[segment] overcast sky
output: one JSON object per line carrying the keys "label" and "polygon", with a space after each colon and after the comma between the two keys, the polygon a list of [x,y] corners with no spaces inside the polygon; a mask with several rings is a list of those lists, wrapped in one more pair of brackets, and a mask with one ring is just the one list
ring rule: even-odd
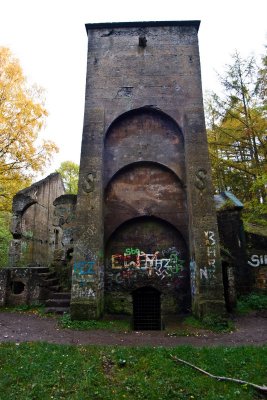
{"label": "overcast sky", "polygon": [[86,71],[87,39],[84,23],[129,21],[178,20],[201,20],[199,36],[203,91],[216,89],[217,80],[215,71],[223,72],[225,64],[230,63],[230,55],[237,49],[244,58],[252,54],[259,56],[264,53],[264,46],[267,42],[267,0],[261,0],[182,0],[145,0],[90,0],[0,0],[0,46],[8,47],[19,60],[29,83],[36,83],[45,89],[46,105],[49,115],[44,133],[45,138],[55,140],[61,151],[55,156],[53,164],[47,169],[47,174],[54,171],[63,160],[72,160],[79,163],[83,118]]}

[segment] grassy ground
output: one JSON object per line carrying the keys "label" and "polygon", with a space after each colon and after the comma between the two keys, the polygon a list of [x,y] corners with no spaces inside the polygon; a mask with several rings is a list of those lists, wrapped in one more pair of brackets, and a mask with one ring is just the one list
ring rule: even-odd
{"label": "grassy ground", "polygon": [[64,329],[85,330],[93,330],[100,329],[107,330],[115,332],[127,332],[131,331],[131,327],[130,323],[129,318],[125,319],[111,318],[113,319],[92,320],[84,321],[71,320],[71,316],[69,314],[65,314],[59,318],[59,327]]}
{"label": "grassy ground", "polygon": [[183,346],[171,349],[157,348],[123,348],[87,346],[75,346],[57,345],[42,343],[33,343],[11,344],[0,344],[0,400],[28,400],[65,399],[76,400],[99,399],[103,400],[138,399],[161,400],[172,399],[196,399],[203,400],[232,399],[253,400],[261,398],[256,392],[246,386],[228,382],[218,382],[196,371],[185,365],[177,364],[170,358],[170,353],[190,362],[214,374],[235,377],[262,385],[266,382],[267,346],[262,347],[214,348],[195,348]]}

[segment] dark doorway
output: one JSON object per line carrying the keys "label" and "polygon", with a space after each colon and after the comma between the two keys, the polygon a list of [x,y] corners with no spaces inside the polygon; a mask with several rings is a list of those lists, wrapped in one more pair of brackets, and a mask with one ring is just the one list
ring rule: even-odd
{"label": "dark doorway", "polygon": [[23,282],[19,281],[12,281],[11,284],[11,290],[13,294],[19,294],[23,293],[25,288],[25,284]]}
{"label": "dark doorway", "polygon": [[144,287],[138,289],[133,292],[133,326],[134,330],[161,330],[161,315],[160,292],[152,287]]}

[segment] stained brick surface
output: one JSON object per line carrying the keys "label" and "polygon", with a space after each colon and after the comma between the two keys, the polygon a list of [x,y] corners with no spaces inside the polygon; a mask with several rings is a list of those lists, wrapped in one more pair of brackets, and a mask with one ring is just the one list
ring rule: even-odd
{"label": "stained brick surface", "polygon": [[[80,175],[76,217],[79,228],[75,240],[74,263],[77,267],[73,276],[72,295],[72,317],[85,318],[99,316],[103,310],[104,300],[111,306],[112,296],[107,277],[111,263],[112,245],[123,258],[128,249],[138,249],[146,253],[159,251],[154,275],[138,276],[138,286],[160,286],[163,312],[178,310],[182,303],[173,284],[168,287],[168,276],[164,286],[158,269],[165,270],[161,265],[164,251],[174,246],[173,252],[165,256],[184,254],[185,270],[191,278],[183,292],[190,297],[194,312],[199,315],[209,312],[224,313],[224,303],[217,224],[213,197],[204,118],[198,45],[198,21],[174,22],[103,24],[87,24],[88,40],[88,50],[84,124],[81,154]],[[131,286],[128,290],[117,291],[118,302],[113,302],[114,309],[131,311]],[[133,269],[121,265],[120,273],[127,279]],[[141,217],[136,237],[124,235],[127,230],[132,231]],[[155,246],[150,248],[146,245],[155,234]],[[175,232],[176,239],[168,239],[169,232]],[[79,314],[78,309],[82,306],[83,312]],[[86,273],[85,262],[89,267]],[[146,223],[150,226],[147,232]]]}

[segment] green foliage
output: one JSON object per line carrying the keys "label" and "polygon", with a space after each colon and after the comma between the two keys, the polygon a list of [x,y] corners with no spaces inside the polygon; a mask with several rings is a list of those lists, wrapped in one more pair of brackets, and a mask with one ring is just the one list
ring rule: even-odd
{"label": "green foliage", "polygon": [[14,58],[9,49],[0,46],[0,211],[10,211],[13,197],[18,191],[29,185],[32,178],[36,172],[44,171],[46,166],[50,161],[54,152],[58,150],[55,144],[49,141],[38,142],[38,136],[44,124],[47,113],[43,105],[42,90],[36,86],[29,86],[24,75],[18,60]]}
{"label": "green foliage", "polygon": [[234,330],[234,325],[232,321],[224,317],[212,315],[208,315],[210,316],[205,316],[202,321],[203,324],[206,328],[211,330],[215,332],[229,332],[233,330]]}
{"label": "green foliage", "polygon": [[234,330],[234,325],[232,321],[227,318],[215,315],[209,315],[207,316],[206,316],[202,319],[197,319],[196,317],[192,316],[187,317],[185,321],[188,326],[191,326],[196,328],[209,330],[215,332],[229,332]]}
{"label": "green foliage", "polygon": [[0,268],[6,266],[8,262],[8,252],[10,240],[12,239],[12,236],[9,230],[10,220],[11,216],[9,213],[5,212],[0,212]]}
{"label": "green foliage", "polygon": [[257,66],[255,59],[251,57],[244,59],[236,52],[232,57],[232,63],[226,66],[226,70],[220,78],[223,92],[220,96],[215,93],[211,93],[206,100],[206,113],[208,124],[208,138],[212,167],[214,184],[217,192],[226,190],[231,191],[245,204],[244,215],[245,220],[266,224],[267,216],[267,193],[266,178],[267,147],[266,90],[266,57],[263,57],[261,67]]}
{"label": "green foliage", "polygon": [[244,385],[240,385],[230,382],[221,382],[207,377],[185,365],[175,363],[171,358],[170,354],[194,364],[216,375],[233,377],[263,385],[266,378],[267,346],[260,347],[256,346],[227,348],[223,347],[211,348],[194,348],[190,346],[181,346],[169,349],[145,347],[134,348],[130,347],[112,347],[60,345],[44,343],[26,343],[18,344],[6,343],[0,345],[0,378],[1,400],[27,400],[31,399],[40,400],[56,399],[81,400],[121,400],[125,399],[132,400],[171,400],[175,399],[186,400],[232,400],[237,399],[252,400],[257,398],[254,390]]}
{"label": "green foliage", "polygon": [[45,313],[45,306],[42,304],[38,304],[34,305],[34,304],[29,305],[25,304],[20,304],[22,305],[1,307],[1,312],[16,313],[23,313],[34,314],[43,317],[55,317],[55,314],[47,313]]}
{"label": "green foliage", "polygon": [[251,293],[251,294],[244,296],[242,296],[238,299],[237,304],[236,311],[241,314],[246,314],[254,310],[258,310],[259,311],[263,310],[267,310],[267,295],[263,293]]}
{"label": "green foliage", "polygon": [[60,173],[62,177],[64,183],[65,189],[67,194],[77,194],[78,190],[79,167],[79,165],[71,161],[63,161],[60,166],[56,172]]}
{"label": "green foliage", "polygon": [[64,314],[59,320],[59,325],[61,328],[65,328],[77,330],[94,330],[101,329],[110,330],[116,332],[122,332],[128,331],[130,330],[130,326],[128,321],[122,320],[96,320],[82,321],[72,320],[69,314]]}
{"label": "green foliage", "polygon": [[259,201],[257,195],[267,183],[267,173],[263,172],[261,176],[256,177],[255,181],[252,184],[250,188],[251,200],[244,203],[246,212],[245,215],[246,223],[257,223],[263,226],[267,226],[267,201],[263,202]]}

